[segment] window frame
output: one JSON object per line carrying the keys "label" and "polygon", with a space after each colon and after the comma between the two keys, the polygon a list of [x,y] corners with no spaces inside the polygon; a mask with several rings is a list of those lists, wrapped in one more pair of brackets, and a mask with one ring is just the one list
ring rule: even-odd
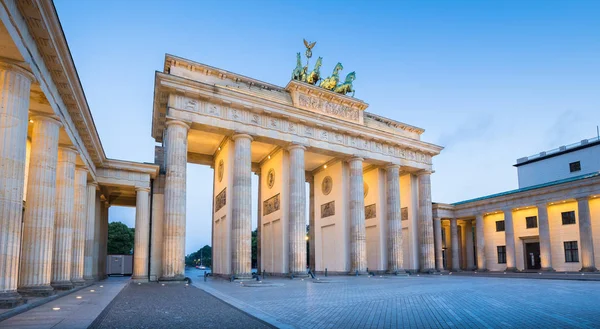
{"label": "window frame", "polygon": [[504,245],[502,246],[497,246],[497,260],[498,264],[506,264],[506,246]]}
{"label": "window frame", "polygon": [[578,242],[578,241],[574,240],[576,241],[563,241],[563,246],[565,258],[565,263],[579,263]]}
{"label": "window frame", "polygon": [[[496,232],[505,232],[505,220],[498,220],[500,221],[496,221]],[[500,230],[499,227],[499,223],[501,223],[502,227]]]}
{"label": "window frame", "polygon": [[[565,212],[561,212],[561,219],[562,225],[572,225],[577,223],[576,214],[575,216],[575,211],[563,211]],[[566,218],[566,214],[572,214],[572,218]],[[564,220],[567,219],[567,221]]]}
{"label": "window frame", "polygon": [[581,171],[581,165],[580,161],[577,161],[569,163],[569,167],[570,173]]}
{"label": "window frame", "polygon": [[[536,216],[527,216],[526,218],[525,216],[526,228],[527,229],[538,228],[538,217]],[[530,226],[530,220],[532,220],[534,221],[534,225],[532,226]]]}

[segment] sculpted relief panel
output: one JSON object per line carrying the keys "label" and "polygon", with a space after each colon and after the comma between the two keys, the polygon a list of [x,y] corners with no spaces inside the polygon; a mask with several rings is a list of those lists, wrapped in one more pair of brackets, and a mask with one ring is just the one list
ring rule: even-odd
{"label": "sculpted relief panel", "polygon": [[309,110],[323,113],[328,115],[358,122],[360,117],[358,109],[354,109],[340,104],[331,103],[325,100],[319,98],[301,94],[298,97],[298,105],[302,108]]}
{"label": "sculpted relief panel", "polygon": [[276,194],[276,195],[268,199],[263,202],[263,216],[265,216],[270,214],[280,209],[280,194]]}

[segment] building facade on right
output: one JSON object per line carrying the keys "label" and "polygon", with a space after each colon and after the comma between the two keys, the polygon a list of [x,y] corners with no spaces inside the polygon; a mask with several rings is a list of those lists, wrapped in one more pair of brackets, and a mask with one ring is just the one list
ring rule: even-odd
{"label": "building facade on right", "polygon": [[600,262],[600,138],[594,138],[517,160],[519,189],[450,204],[433,203],[433,212],[435,243],[436,268],[440,270],[539,271],[596,271],[596,264]]}

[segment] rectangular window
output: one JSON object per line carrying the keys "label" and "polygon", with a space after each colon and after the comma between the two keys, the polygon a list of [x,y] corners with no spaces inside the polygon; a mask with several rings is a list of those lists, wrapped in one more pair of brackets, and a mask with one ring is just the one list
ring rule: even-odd
{"label": "rectangular window", "polygon": [[497,250],[498,264],[505,264],[506,262],[506,247],[504,246],[497,246]]}
{"label": "rectangular window", "polygon": [[531,217],[526,217],[526,228],[537,228],[538,226],[537,220],[537,216],[529,216]]}
{"label": "rectangular window", "polygon": [[496,232],[501,232],[505,231],[505,221],[503,220],[501,221],[496,221]]}
{"label": "rectangular window", "polygon": [[576,172],[581,170],[581,168],[580,161],[576,161],[578,162],[573,162],[569,164],[570,172]]}
{"label": "rectangular window", "polygon": [[562,212],[561,215],[562,219],[562,223],[563,225],[574,224],[576,223],[575,214],[575,212],[573,211],[569,211],[567,212]]}
{"label": "rectangular window", "polygon": [[578,246],[577,241],[566,241],[564,242],[565,262],[579,262],[578,253]]}

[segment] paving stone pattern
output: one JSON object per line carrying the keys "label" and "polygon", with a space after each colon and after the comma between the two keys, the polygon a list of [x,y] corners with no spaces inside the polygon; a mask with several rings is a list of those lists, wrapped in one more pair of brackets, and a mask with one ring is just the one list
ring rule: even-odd
{"label": "paving stone pattern", "polygon": [[329,277],[332,283],[315,283],[310,280],[269,279],[265,280],[285,284],[280,287],[268,287],[252,288],[222,280],[212,279],[205,283],[201,281],[194,283],[200,287],[205,287],[228,302],[266,320],[273,319],[280,325],[301,328],[466,328],[600,328],[600,282],[519,279],[509,278],[487,278],[429,275],[404,277]]}

